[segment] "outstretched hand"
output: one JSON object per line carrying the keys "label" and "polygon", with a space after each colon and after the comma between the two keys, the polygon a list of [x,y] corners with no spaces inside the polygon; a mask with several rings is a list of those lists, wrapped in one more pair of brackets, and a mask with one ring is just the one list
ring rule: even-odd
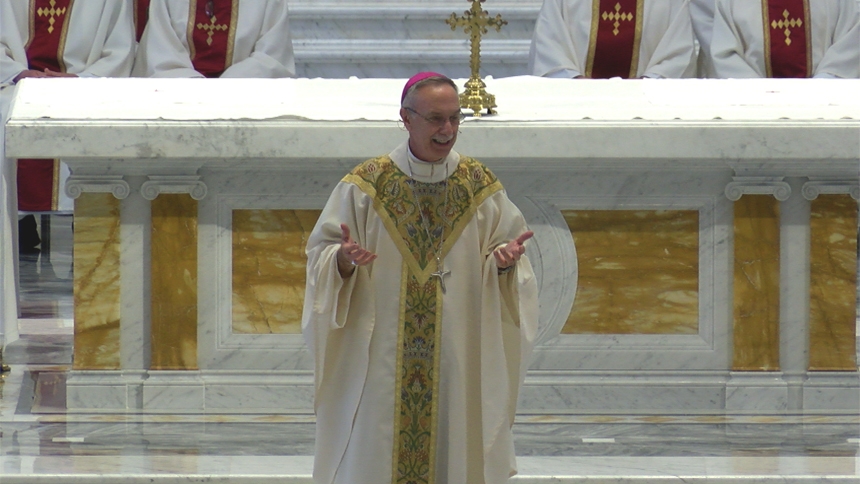
{"label": "outstretched hand", "polygon": [[526,231],[518,237],[505,245],[498,248],[493,252],[496,262],[497,268],[501,270],[514,265],[521,257],[525,252],[525,248],[524,243],[535,234],[531,231]]}
{"label": "outstretched hand", "polygon": [[337,254],[338,263],[338,267],[342,275],[347,276],[355,269],[351,266],[364,266],[369,264],[375,260],[377,255],[362,247],[351,238],[349,227],[345,224],[341,224],[340,227],[342,232],[340,248]]}

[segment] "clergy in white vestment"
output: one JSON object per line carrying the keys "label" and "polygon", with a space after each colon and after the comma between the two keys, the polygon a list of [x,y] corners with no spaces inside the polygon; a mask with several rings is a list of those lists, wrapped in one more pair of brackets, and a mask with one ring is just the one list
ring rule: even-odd
{"label": "clergy in white vestment", "polygon": [[523,245],[532,235],[517,207],[510,201],[499,180],[481,162],[453,151],[461,116],[456,85],[441,74],[423,72],[411,78],[403,92],[400,114],[409,139],[388,154],[360,163],[337,184],[307,242],[307,282],[302,328],[315,362],[316,447],[314,473],[315,483],[439,483],[503,484],[516,470],[512,433],[517,397],[530,357],[537,328],[538,308],[536,280]]}
{"label": "clergy in white vestment", "polygon": [[860,19],[857,2],[848,0],[717,0],[711,49],[716,76],[723,78],[860,78]]}
{"label": "clergy in white vestment", "polygon": [[[4,127],[17,82],[30,78],[75,77],[125,77],[129,75],[134,57],[133,22],[129,2],[120,0],[4,0],[0,4],[0,87],[0,114]],[[0,318],[6,321],[6,342],[17,338],[17,309],[15,265],[18,209],[27,211],[72,210],[72,201],[60,190],[69,170],[57,160],[18,160],[17,164],[6,159],[0,150],[0,167],[3,171],[0,186],[0,206],[2,210],[0,233],[0,261],[2,272],[0,279],[1,309]],[[4,132],[0,129],[0,139],[4,139]],[[38,79],[29,82],[44,82]]]}
{"label": "clergy in white vestment", "polygon": [[150,0],[149,16],[140,42],[132,77],[209,78],[281,78],[295,76],[295,65],[289,25],[287,0]]}
{"label": "clergy in white vestment", "polygon": [[715,77],[710,49],[713,27],[715,0],[690,0],[690,10],[693,30],[699,47],[697,55],[697,72],[696,77],[703,78],[711,78]]}
{"label": "clergy in white vestment", "polygon": [[544,0],[536,24],[529,55],[529,72],[536,76],[565,78],[682,78],[695,76],[695,44],[690,15],[689,0]]}

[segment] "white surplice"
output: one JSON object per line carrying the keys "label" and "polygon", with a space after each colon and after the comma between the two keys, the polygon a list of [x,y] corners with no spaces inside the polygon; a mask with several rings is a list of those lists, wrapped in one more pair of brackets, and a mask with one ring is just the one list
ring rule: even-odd
{"label": "white surplice", "polygon": [[[716,76],[720,78],[767,78],[765,61],[762,6],[760,1],[740,0],[717,0],[711,49]],[[809,0],[809,7],[811,19],[812,77],[837,78],[860,78],[860,20],[857,3],[849,0]]]}
{"label": "white surplice", "polygon": [[[127,77],[131,71],[134,55],[133,17],[128,2],[113,0],[77,0],[69,12],[68,27],[62,58],[67,72],[83,77]],[[17,325],[17,199],[15,163],[7,163],[4,150],[0,150],[0,225],[0,305],[0,324],[5,334],[0,339],[0,344],[7,344],[18,338]],[[0,139],[5,140],[5,122],[15,90],[13,80],[23,71],[29,69],[25,47],[29,40],[30,0],[3,0],[0,4],[0,86]],[[59,204],[61,210],[71,210],[73,203],[63,192],[62,185],[69,172],[64,162],[61,166],[61,187]],[[39,78],[28,82],[41,82]]]}
{"label": "white surplice", "polygon": [[[233,47],[232,64],[219,76],[223,78],[276,78],[293,77],[296,71],[288,18],[288,0],[243,0],[238,3],[235,37]],[[193,68],[188,37],[189,0],[151,0],[149,18],[139,45],[132,76],[137,77],[201,78],[205,76]]]}
{"label": "white surplice", "polygon": [[[547,77],[570,78],[585,74],[589,48],[592,17],[592,0],[544,0],[536,24],[529,55],[529,72],[534,75]],[[688,0],[645,0],[643,8],[642,31],[636,77],[663,78],[679,78],[692,77],[695,73],[695,47]]]}
{"label": "white surplice", "polygon": [[[335,188],[307,243],[308,273],[302,328],[315,360],[316,451],[314,469],[315,483],[391,482],[394,436],[395,391],[401,285],[404,261],[392,237],[375,210],[373,198],[353,183],[341,181]],[[438,400],[436,483],[502,484],[516,471],[511,429],[519,389],[525,374],[537,329],[538,303],[536,281],[527,257],[522,257],[513,271],[499,276],[492,250],[527,231],[523,216],[501,189],[482,202],[444,259],[446,293],[442,296],[440,386]],[[338,272],[336,257],[340,242],[340,223],[349,225],[353,239],[379,257],[344,280]],[[443,166],[413,162],[413,177],[420,182],[440,182],[446,178]],[[409,174],[406,142],[389,155],[402,172]],[[451,173],[459,162],[460,156],[453,150],[445,161]]]}
{"label": "white surplice", "polygon": [[715,0],[690,0],[690,10],[693,30],[699,45],[699,49],[697,57],[697,77],[702,78],[711,78],[715,77],[710,49],[713,28],[715,4]]}

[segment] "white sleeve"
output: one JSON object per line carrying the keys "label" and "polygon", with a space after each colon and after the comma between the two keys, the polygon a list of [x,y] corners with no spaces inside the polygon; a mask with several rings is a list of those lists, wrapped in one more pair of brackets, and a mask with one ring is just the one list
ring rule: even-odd
{"label": "white sleeve", "polygon": [[[715,12],[713,32],[711,43],[711,50],[715,74],[719,78],[761,78],[766,77],[764,70],[763,47],[763,37],[761,33],[761,27],[762,21],[760,4],[742,0],[738,2],[731,0],[717,0]],[[759,9],[758,15],[756,19],[749,18],[751,9]],[[757,24],[759,26],[757,31],[745,26]],[[761,66],[755,61],[761,57]]]}
{"label": "white sleeve", "polygon": [[834,1],[834,10],[837,16],[833,33],[827,32],[832,39],[832,43],[826,50],[823,57],[816,67],[813,77],[836,78],[860,78],[860,13],[856,2]]}
{"label": "white sleeve", "polygon": [[16,2],[2,1],[0,5],[0,84],[11,84],[14,78],[28,67],[24,44],[27,40],[25,36],[28,20],[27,11],[14,8],[26,5],[22,2]]}
{"label": "white sleeve", "polygon": [[[82,70],[75,72],[79,77],[129,77],[132,68],[134,57],[135,39],[133,13],[130,7],[130,2],[110,0],[104,0],[95,38]],[[93,7],[91,2],[87,7]],[[92,35],[88,33],[83,35]]]}
{"label": "white sleeve", "polygon": [[[295,66],[292,43],[289,26],[288,6],[286,0],[268,0],[264,9],[242,9],[240,3],[239,22],[245,22],[241,15],[252,16],[254,24],[252,31],[256,33],[253,45],[248,56],[228,67],[220,77],[225,78],[274,78],[293,77],[295,73]],[[235,51],[239,48],[239,39],[237,38]]]}
{"label": "white sleeve", "polygon": [[[694,38],[688,0],[665,0],[660,4],[662,8],[652,7],[656,9],[653,13],[658,13],[665,18],[671,18],[670,25],[661,33],[659,42],[650,57],[646,66],[640,75],[652,78],[683,78],[692,77],[695,73],[695,49]],[[640,47],[640,56],[643,49]],[[658,24],[662,24],[662,18]],[[652,35],[657,33],[652,31]],[[649,25],[644,28],[652,27]]]}
{"label": "white sleeve", "polygon": [[204,78],[203,74],[195,70],[192,63],[186,32],[189,10],[188,1],[152,0],[149,9],[149,18],[140,41],[132,75],[134,77],[195,78]]}
{"label": "white sleeve", "polygon": [[[574,30],[581,27],[568,15],[570,10],[580,11],[576,9],[577,5],[568,5],[569,0],[544,0],[535,26],[534,35],[530,47],[528,69],[532,75],[548,77],[564,77],[571,78],[584,74],[585,68],[580,59],[580,52],[587,52],[587,33],[585,34],[586,46],[576,45],[581,36]],[[582,12],[588,18],[586,20],[590,26],[591,18],[590,13]],[[582,0],[572,0],[580,4]]]}

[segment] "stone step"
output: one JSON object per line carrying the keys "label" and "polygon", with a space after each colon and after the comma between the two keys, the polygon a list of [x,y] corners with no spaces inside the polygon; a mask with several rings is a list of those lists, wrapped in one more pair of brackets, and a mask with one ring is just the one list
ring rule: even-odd
{"label": "stone step", "polygon": [[[598,483],[627,484],[677,484],[686,483],[729,484],[856,484],[858,477],[854,469],[858,462],[857,457],[817,457],[760,455],[756,456],[714,457],[623,457],[601,456],[565,457],[518,457],[520,474],[510,479],[508,484],[594,484]],[[222,484],[314,484],[311,477],[313,461],[311,456],[251,456],[231,455],[205,456],[187,455],[135,456],[125,454],[116,457],[77,455],[49,457],[1,456],[0,463],[4,465],[3,484],[174,484],[194,482],[215,482]],[[32,467],[32,473],[10,471],[20,465]]]}
{"label": "stone step", "polygon": [[[378,40],[304,39],[294,41],[298,77],[313,77],[344,78],[352,76],[363,77],[388,77],[399,78],[408,77],[420,70],[438,70],[453,78],[468,78],[471,73],[469,44],[467,40],[440,39],[434,40],[398,40],[388,39]],[[487,40],[482,43],[481,56],[481,77],[492,76],[496,78],[527,74],[529,40]]]}
{"label": "stone step", "polygon": [[[374,2],[342,0],[311,1],[302,0],[290,3],[291,33],[295,51],[298,77],[342,78],[351,77],[407,77],[419,70],[438,70],[452,77],[469,77],[470,38],[461,28],[453,29],[444,21],[454,13],[461,17],[471,4],[461,0],[402,1],[384,0]],[[503,77],[526,74],[528,50],[541,0],[513,1],[506,0],[483,5],[493,18],[498,13],[509,23],[498,32],[492,29],[482,39],[481,76]]]}

